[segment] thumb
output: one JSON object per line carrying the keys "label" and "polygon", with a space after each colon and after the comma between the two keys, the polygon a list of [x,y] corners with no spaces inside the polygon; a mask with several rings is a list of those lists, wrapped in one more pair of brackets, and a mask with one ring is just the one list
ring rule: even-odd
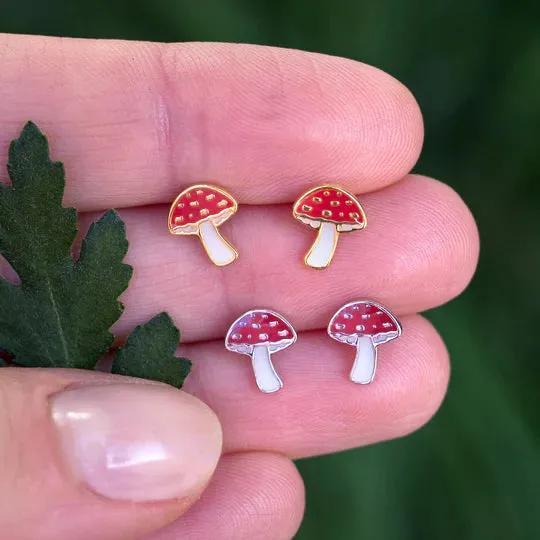
{"label": "thumb", "polygon": [[215,415],[207,406],[190,395],[165,385],[100,373],[65,370],[2,368],[0,372],[0,529],[2,537],[11,540],[72,540],[118,540],[135,539],[161,527],[183,513],[200,495],[213,473],[221,452],[221,428]]}

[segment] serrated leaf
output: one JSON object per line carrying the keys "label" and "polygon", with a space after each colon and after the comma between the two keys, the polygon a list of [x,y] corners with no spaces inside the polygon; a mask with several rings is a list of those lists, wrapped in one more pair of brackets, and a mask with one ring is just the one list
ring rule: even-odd
{"label": "serrated leaf", "polygon": [[180,339],[180,333],[167,313],[161,313],[146,323],[135,328],[128,338],[125,346],[116,352],[113,363],[112,372],[123,375],[153,379],[181,388],[191,368],[191,363],[188,359],[175,357],[175,352]]}
{"label": "serrated leaf", "polygon": [[124,224],[115,211],[110,211],[90,228],[82,245],[79,261],[73,262],[71,248],[77,232],[76,209],[61,207],[66,179],[62,163],[50,161],[48,142],[36,125],[30,122],[25,126],[19,139],[10,145],[8,168],[11,186],[0,184],[0,251],[18,274],[22,285],[14,285],[0,278],[0,348],[14,355],[16,364],[27,366],[54,366],[92,369],[99,358],[108,351],[114,339],[109,329],[122,313],[122,306],[116,298],[127,288],[132,272],[131,267],[122,262],[128,247]]}
{"label": "serrated leaf", "polygon": [[[111,210],[91,226],[82,244],[79,258],[75,263],[70,252],[77,230],[75,209],[61,207],[65,184],[63,164],[50,160],[47,140],[34,123],[29,122],[18,139],[10,147],[8,170],[12,185],[0,184],[0,251],[19,275],[22,285],[14,285],[0,278],[0,350],[9,353],[0,357],[0,366],[10,365],[12,357],[17,365],[93,369],[98,359],[109,350],[114,340],[109,329],[122,313],[123,306],[116,300],[127,287],[132,273],[131,267],[122,262],[128,247],[124,224],[115,211]],[[190,370],[190,360],[173,356],[180,336],[169,315],[162,313],[144,325],[136,328],[129,337],[126,346],[115,355],[114,372],[145,378],[151,378],[181,387]]]}

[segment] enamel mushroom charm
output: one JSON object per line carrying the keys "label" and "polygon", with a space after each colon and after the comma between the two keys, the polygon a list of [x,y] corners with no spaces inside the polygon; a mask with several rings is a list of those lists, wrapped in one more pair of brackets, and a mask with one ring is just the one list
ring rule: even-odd
{"label": "enamel mushroom charm", "polygon": [[361,384],[371,383],[375,375],[377,360],[377,346],[400,336],[402,331],[400,323],[392,313],[381,305],[367,300],[348,303],[336,312],[329,323],[328,332],[331,338],[346,344],[356,347],[356,354],[354,364],[350,374],[351,381]]}
{"label": "enamel mushroom charm", "polygon": [[224,266],[234,262],[238,256],[237,250],[222,237],[217,228],[234,214],[237,210],[237,202],[228,193],[217,187],[205,185],[196,185],[190,187],[179,194],[171,206],[168,221],[169,231],[175,235],[198,235],[209,257],[216,266]]}
{"label": "enamel mushroom charm", "polygon": [[277,313],[269,310],[258,309],[249,311],[236,320],[230,327],[225,340],[225,346],[229,351],[249,355],[252,359],[252,364],[257,385],[262,392],[270,393],[281,389],[283,384],[276,372],[271,361],[271,354],[293,345],[297,338],[296,332],[288,321]]}
{"label": "enamel mushroom charm", "polygon": [[319,269],[325,268],[330,264],[337,244],[339,233],[363,229],[367,224],[365,212],[355,196],[341,189],[329,186],[323,186],[311,190],[300,197],[294,205],[293,215],[297,219],[319,230],[317,238],[305,258],[305,262],[308,266]]}

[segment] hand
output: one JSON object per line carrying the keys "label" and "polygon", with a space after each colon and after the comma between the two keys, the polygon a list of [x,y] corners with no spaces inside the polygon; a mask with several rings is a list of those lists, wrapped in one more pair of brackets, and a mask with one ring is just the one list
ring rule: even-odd
{"label": "hand", "polygon": [[[9,539],[65,540],[153,539],[279,540],[293,537],[303,513],[303,485],[291,459],[347,449],[405,435],[423,425],[436,411],[445,393],[449,372],[447,352],[437,332],[417,312],[438,306],[460,293],[470,280],[477,261],[478,241],[474,220],[457,194],[439,181],[409,173],[419,156],[423,135],[421,112],[409,91],[386,73],[353,61],[295,51],[243,45],[219,44],[166,45],[14,36],[0,36],[0,158],[7,162],[7,147],[27,119],[35,120],[50,138],[54,158],[65,161],[67,172],[66,204],[84,211],[83,226],[106,209],[118,208],[127,225],[134,278],[124,298],[127,310],[115,330],[120,336],[161,310],[168,310],[183,333],[183,352],[196,363],[183,392],[103,374],[56,370],[5,369],[0,371],[0,531],[10,531]],[[240,201],[240,212],[222,230],[238,249],[241,259],[226,269],[213,267],[196,239],[171,237],[167,229],[168,206],[182,188],[202,180],[222,185]],[[370,221],[366,231],[343,235],[331,267],[319,272],[304,267],[302,259],[314,236],[291,217],[291,203],[301,192],[328,181],[358,194]],[[357,386],[348,380],[352,351],[328,339],[324,329],[332,313],[342,304],[358,298],[372,298],[390,307],[403,322],[403,336],[381,348],[377,379],[369,386]],[[297,344],[274,357],[285,388],[270,396],[257,391],[248,359],[225,352],[222,339],[229,324],[243,311],[260,306],[275,309],[291,320],[300,334]],[[218,416],[223,433],[223,455],[204,494],[221,450],[221,429],[205,402]],[[149,463],[151,444],[167,450]],[[90,420],[76,412],[93,410]],[[129,457],[117,453],[131,444]],[[118,461],[105,462],[114,453]]]}

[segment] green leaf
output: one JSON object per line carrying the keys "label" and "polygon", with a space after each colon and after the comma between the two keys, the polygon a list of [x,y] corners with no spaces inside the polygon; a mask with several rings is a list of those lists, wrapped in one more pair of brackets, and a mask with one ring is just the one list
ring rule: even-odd
{"label": "green leaf", "polygon": [[[47,140],[35,124],[28,122],[19,138],[10,145],[8,168],[11,185],[0,184],[0,252],[18,274],[21,284],[15,286],[0,277],[0,350],[8,354],[0,357],[0,368],[13,362],[17,365],[32,367],[64,367],[93,369],[101,356],[108,352],[114,339],[110,329],[122,313],[123,307],[117,299],[127,287],[132,274],[132,268],[122,262],[128,248],[124,223],[114,210],[109,211],[97,222],[92,224],[82,244],[79,259],[75,262],[72,257],[72,245],[77,232],[77,217],[75,209],[61,207],[65,184],[65,175],[62,163],[51,161]],[[166,313],[162,313],[143,326],[137,327],[129,337],[126,346],[115,355],[114,372],[157,380],[181,387],[190,370],[191,363],[185,358],[175,358],[174,353],[179,341],[179,331]]]}
{"label": "green leaf", "polygon": [[180,333],[167,313],[161,313],[146,323],[135,328],[128,338],[125,346],[117,351],[114,358],[112,372],[123,375],[147,378],[167,383],[177,387],[181,388],[191,368],[191,362],[185,358],[178,358],[174,355],[180,339]]}
{"label": "green leaf", "polygon": [[76,209],[61,207],[65,184],[63,164],[50,160],[47,140],[35,124],[30,122],[25,126],[19,139],[10,145],[8,168],[11,185],[0,184],[0,251],[18,274],[22,285],[14,285],[0,278],[0,348],[14,355],[16,364],[26,366],[49,366],[93,369],[97,361],[112,345],[113,337],[109,329],[122,313],[122,306],[116,298],[127,288],[132,272],[131,267],[122,262],[128,247],[124,224],[114,210],[110,211],[90,227],[82,246],[78,262],[72,260],[71,248],[77,232]]}

